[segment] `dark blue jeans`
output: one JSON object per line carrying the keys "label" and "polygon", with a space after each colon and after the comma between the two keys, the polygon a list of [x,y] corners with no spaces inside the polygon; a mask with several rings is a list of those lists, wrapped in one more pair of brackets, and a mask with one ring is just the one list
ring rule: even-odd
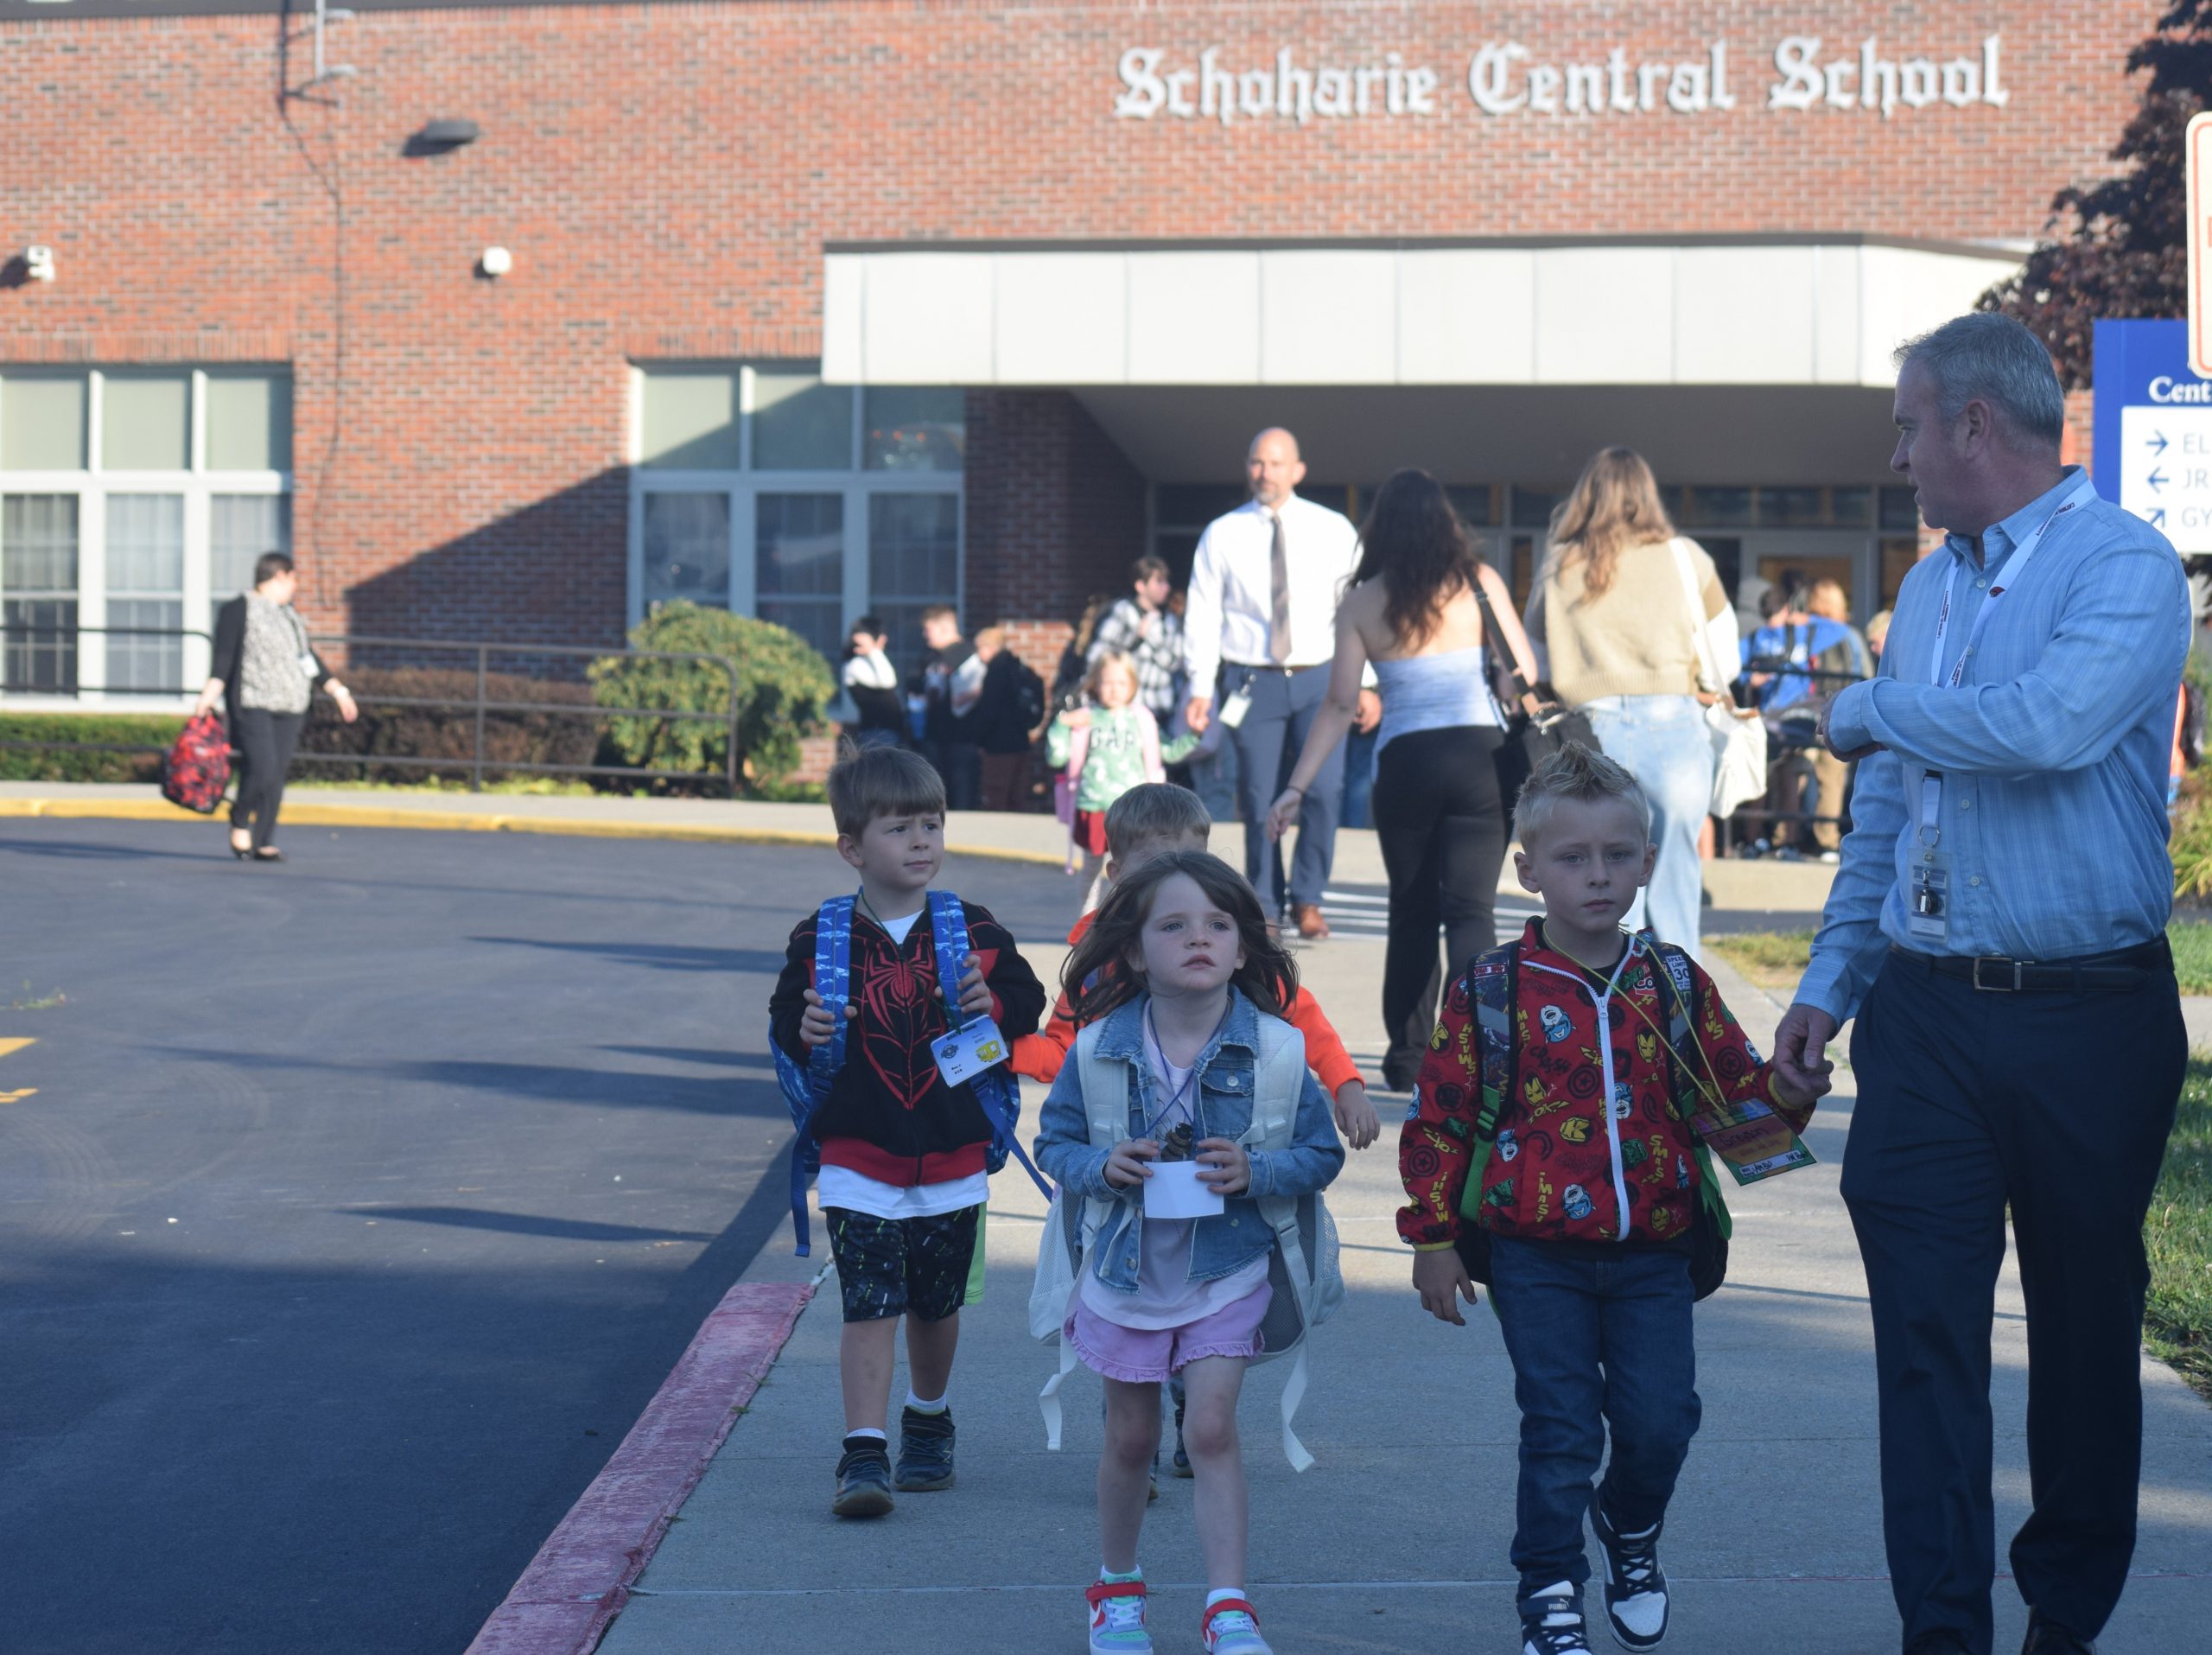
{"label": "dark blue jeans", "polygon": [[1599,1493],[1617,1531],[1640,1532],[1662,1520],[1702,1413],[1695,1384],[1692,1289],[1686,1255],[1662,1251],[1626,1248],[1615,1258],[1579,1257],[1552,1244],[1494,1237],[1491,1296],[1516,1376],[1516,1397],[1522,1416],[1516,1535],[1511,1553],[1522,1597],[1564,1580],[1580,1588],[1589,1577],[1583,1523],[1611,1429],[1611,1453]]}

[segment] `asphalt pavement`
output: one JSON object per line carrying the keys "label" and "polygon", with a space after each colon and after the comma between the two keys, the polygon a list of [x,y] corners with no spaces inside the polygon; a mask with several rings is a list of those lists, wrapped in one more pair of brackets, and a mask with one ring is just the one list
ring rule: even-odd
{"label": "asphalt pavement", "polygon": [[[13,1655],[448,1654],[461,1650],[644,1408],[704,1317],[788,1214],[778,1160],[789,1130],[765,1044],[765,1003],[791,923],[836,880],[823,850],[478,833],[292,827],[282,867],[235,863],[208,823],[0,820],[0,1648]],[[1067,882],[1049,866],[955,862],[950,875],[1028,938],[1065,933]]]}

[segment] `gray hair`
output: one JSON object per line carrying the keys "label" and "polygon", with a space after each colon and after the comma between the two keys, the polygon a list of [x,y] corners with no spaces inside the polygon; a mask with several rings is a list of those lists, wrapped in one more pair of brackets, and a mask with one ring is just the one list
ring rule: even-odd
{"label": "gray hair", "polygon": [[1900,372],[1916,364],[1928,373],[1936,385],[1939,413],[1946,422],[1957,420],[1969,400],[1983,400],[1995,411],[2014,447],[2057,448],[2062,440],[2065,419],[2063,394],[2049,351],[2027,328],[2015,319],[1997,313],[1980,312],[1961,315],[1900,345],[1892,357]]}

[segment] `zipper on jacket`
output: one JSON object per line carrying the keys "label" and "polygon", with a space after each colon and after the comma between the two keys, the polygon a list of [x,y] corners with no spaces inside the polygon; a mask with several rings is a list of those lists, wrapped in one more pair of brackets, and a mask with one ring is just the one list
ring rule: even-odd
{"label": "zipper on jacket", "polygon": [[1613,1104],[1616,1074],[1608,1012],[1610,999],[1624,970],[1637,952],[1633,938],[1601,990],[1592,990],[1589,980],[1534,961],[1523,962],[1528,969],[1547,971],[1577,983],[1592,997],[1597,1014],[1597,1032],[1604,1089],[1602,1109],[1610,1150],[1611,1169],[1617,1204],[1617,1244],[1625,1244],[1630,1228],[1622,1145]]}

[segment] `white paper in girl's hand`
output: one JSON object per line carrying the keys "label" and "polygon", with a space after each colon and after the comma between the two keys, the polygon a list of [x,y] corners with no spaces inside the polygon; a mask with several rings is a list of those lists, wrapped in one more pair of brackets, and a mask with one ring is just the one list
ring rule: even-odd
{"label": "white paper in girl's hand", "polygon": [[1154,1162],[1150,1168],[1151,1176],[1144,1181],[1144,1212],[1148,1218],[1189,1219],[1221,1215],[1226,1208],[1223,1196],[1200,1181],[1198,1163],[1190,1161]]}

